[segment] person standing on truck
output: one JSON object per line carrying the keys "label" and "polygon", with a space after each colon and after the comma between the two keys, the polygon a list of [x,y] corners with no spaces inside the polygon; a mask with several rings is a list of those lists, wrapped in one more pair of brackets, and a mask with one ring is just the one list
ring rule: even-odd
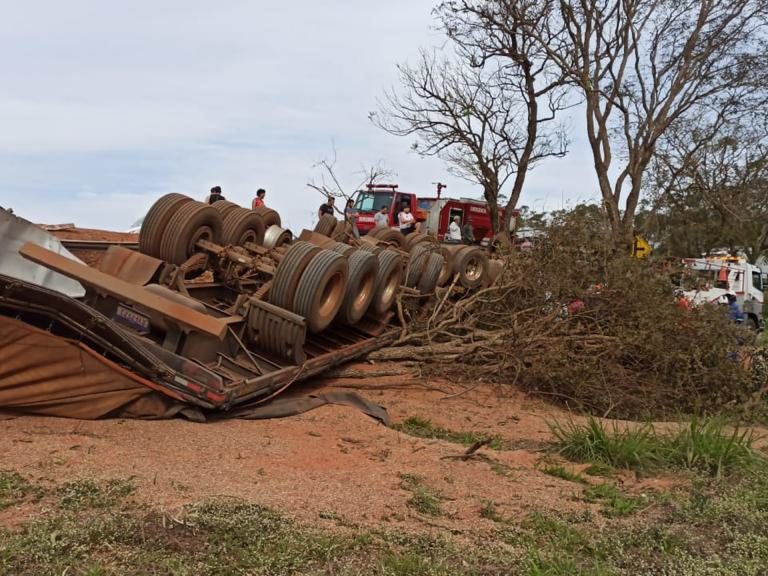
{"label": "person standing on truck", "polygon": [[252,209],[256,210],[255,209],[259,207],[265,207],[265,200],[266,191],[263,189],[258,189],[256,195],[256,196],[252,202]]}
{"label": "person standing on truck", "polygon": [[374,216],[374,221],[376,226],[389,227],[388,207],[385,205],[380,208],[380,209]]}
{"label": "person standing on truck", "polygon": [[407,235],[415,231],[415,219],[413,215],[410,210],[410,206],[405,205],[400,213],[398,218],[400,231],[403,235]]}
{"label": "person standing on truck", "polygon": [[321,204],[318,214],[319,218],[326,214],[334,216],[334,212],[335,198],[330,195],[327,199],[326,203]]}
{"label": "person standing on truck", "polygon": [[357,211],[355,207],[355,201],[350,197],[347,201],[344,212],[346,222],[348,227],[351,228],[353,234],[355,238],[359,238],[359,231],[357,227],[357,222],[356,218],[357,214]]}
{"label": "person standing on truck", "polygon": [[453,221],[450,223],[448,232],[448,240],[452,242],[460,243],[462,240],[462,232],[460,224],[460,216],[454,216]]}
{"label": "person standing on truck", "polygon": [[214,186],[210,191],[210,193],[206,201],[209,204],[213,204],[218,201],[225,200],[224,196],[222,195],[222,191],[220,186]]}

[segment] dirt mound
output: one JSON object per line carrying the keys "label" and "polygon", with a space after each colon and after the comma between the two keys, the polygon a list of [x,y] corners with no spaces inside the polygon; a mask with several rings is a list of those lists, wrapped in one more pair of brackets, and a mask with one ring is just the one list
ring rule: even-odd
{"label": "dirt mound", "polygon": [[51,230],[52,234],[61,240],[72,240],[108,242],[138,242],[138,234],[95,229],[79,228],[70,228],[58,230]]}

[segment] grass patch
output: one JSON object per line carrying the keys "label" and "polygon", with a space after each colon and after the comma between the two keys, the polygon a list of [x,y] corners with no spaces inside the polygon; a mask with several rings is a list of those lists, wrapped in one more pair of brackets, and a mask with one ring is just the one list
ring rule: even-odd
{"label": "grass patch", "polygon": [[411,508],[422,514],[430,516],[441,516],[443,513],[441,503],[444,498],[439,492],[425,485],[422,478],[411,474],[400,474],[400,487],[405,490],[411,492],[411,498],[407,501],[407,505]]}
{"label": "grass patch", "polygon": [[131,479],[115,479],[104,481],[96,481],[87,479],[65,483],[56,488],[55,493],[59,498],[59,505],[64,509],[77,510],[93,508],[98,509],[110,508],[135,491],[135,487]]}
{"label": "grass patch", "polygon": [[551,476],[575,483],[588,484],[588,482],[582,475],[570,471],[562,466],[550,466],[543,467],[542,472]]}
{"label": "grass patch", "polygon": [[333,574],[339,576],[490,576],[518,572],[517,567],[498,550],[475,548],[457,549],[445,540],[427,535],[377,532],[338,534],[302,526],[266,508],[235,499],[215,499],[189,506],[172,518],[137,506],[116,505],[97,514],[86,507],[54,508],[47,517],[25,524],[14,530],[0,529],[0,574],[19,576],[59,576],[63,574],[95,576],[140,574],[181,575],[203,574],[217,576],[244,574],[265,576]]}
{"label": "grass patch", "polygon": [[695,419],[674,433],[659,434],[651,424],[634,427],[620,428],[615,424],[608,426],[591,417],[583,425],[572,421],[550,423],[550,428],[556,440],[559,453],[566,458],[579,462],[587,462],[604,467],[627,469],[642,473],[659,469],[686,469],[700,471],[717,478],[734,473],[743,473],[765,463],[765,459],[754,451],[752,446],[756,438],[751,431],[739,430],[738,426],[729,431],[724,421],[716,419],[704,420]]}
{"label": "grass patch", "polygon": [[611,478],[615,476],[616,472],[615,468],[611,466],[601,463],[595,463],[590,465],[584,469],[584,473],[590,476],[596,477],[600,477]]}
{"label": "grass patch", "polygon": [[24,501],[30,496],[36,500],[42,497],[46,491],[43,488],[32,483],[17,473],[12,471],[0,471],[0,510],[13,506]]}
{"label": "grass patch", "polygon": [[670,464],[694,470],[698,470],[719,478],[728,473],[747,470],[760,463],[762,459],[752,448],[756,436],[752,430],[740,430],[736,426],[729,434],[725,429],[723,422],[718,420],[695,420],[691,421],[689,427],[681,429],[678,434],[666,439],[668,457]]}
{"label": "grass patch", "polygon": [[566,458],[579,462],[598,463],[616,468],[642,471],[646,469],[656,467],[659,463],[659,440],[652,425],[621,429],[615,423],[609,428],[597,419],[590,417],[584,425],[571,420],[564,422],[553,422],[549,425],[558,445],[558,452]]}
{"label": "grass patch", "polygon": [[621,517],[630,515],[637,511],[642,505],[637,499],[626,496],[619,491],[615,485],[606,483],[587,487],[583,492],[585,500],[592,502],[602,501],[604,505],[602,512],[605,516],[612,517]]}
{"label": "grass patch", "polygon": [[490,440],[487,446],[492,449],[496,450],[500,450],[504,448],[504,443],[503,439],[497,436],[490,436],[473,432],[461,432],[453,431],[434,425],[430,420],[423,418],[414,416],[407,418],[404,422],[393,424],[391,427],[396,430],[415,437],[429,439],[435,439],[442,440],[467,446],[471,446],[479,442]]}
{"label": "grass patch", "polygon": [[[0,529],[0,573],[21,576],[87,575],[92,576],[150,574],[161,576],[205,574],[215,576],[238,574],[265,576],[333,574],[337,576],[496,576],[511,574],[527,576],[633,576],[637,574],[691,574],[707,576],[763,575],[768,557],[768,476],[755,470],[724,483],[699,475],[690,487],[677,488],[655,504],[653,513],[628,522],[619,513],[597,523],[589,513],[533,513],[521,520],[510,516],[483,533],[464,532],[460,544],[432,534],[374,530],[328,531],[300,524],[266,508],[236,499],[216,499],[197,503],[169,516],[119,497],[106,509],[82,504],[67,507],[42,504],[37,519],[12,529]],[[584,488],[584,497],[619,510],[622,495],[616,486],[604,484]],[[404,474],[400,482],[411,491],[425,487],[420,477]],[[493,502],[483,502],[480,514],[490,519],[499,516]],[[45,491],[48,496],[73,493],[72,484]],[[32,483],[18,475],[3,474],[5,485],[9,476],[16,487]],[[102,493],[108,491],[106,482],[92,482]],[[79,488],[92,486],[81,481]]]}
{"label": "grass patch", "polygon": [[603,570],[598,566],[587,568],[580,567],[575,559],[552,552],[553,553],[543,553],[539,550],[532,550],[527,556],[524,563],[524,567],[526,576],[607,576],[611,573]]}

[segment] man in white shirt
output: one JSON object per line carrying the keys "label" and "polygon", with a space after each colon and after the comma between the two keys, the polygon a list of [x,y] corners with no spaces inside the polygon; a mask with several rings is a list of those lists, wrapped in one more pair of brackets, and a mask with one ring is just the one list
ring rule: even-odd
{"label": "man in white shirt", "polygon": [[374,216],[374,221],[376,226],[382,226],[389,227],[388,210],[388,206],[382,206],[378,212]]}
{"label": "man in white shirt", "polygon": [[449,226],[448,233],[449,231],[448,238],[451,242],[461,242],[462,238],[462,234],[460,224],[460,216],[455,216]]}
{"label": "man in white shirt", "polygon": [[410,210],[410,206],[405,205],[400,213],[398,217],[399,221],[399,225],[400,231],[403,235],[407,235],[415,231],[415,219],[413,215]]}

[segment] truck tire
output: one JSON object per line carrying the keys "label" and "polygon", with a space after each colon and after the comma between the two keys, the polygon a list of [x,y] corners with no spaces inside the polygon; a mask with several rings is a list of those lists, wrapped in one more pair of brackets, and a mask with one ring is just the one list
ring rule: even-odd
{"label": "truck tire", "polygon": [[291,246],[277,267],[269,293],[269,299],[270,303],[290,311],[292,311],[294,299],[300,278],[311,260],[320,252],[320,248],[307,242],[299,241]]}
{"label": "truck tire", "polygon": [[403,269],[403,259],[400,253],[392,250],[384,250],[377,255],[379,265],[373,299],[370,308],[376,315],[381,316],[387,313],[393,306],[397,298],[399,292],[402,279]]}
{"label": "truck tire", "polygon": [[321,250],[311,260],[302,274],[296,290],[292,311],[304,317],[308,330],[312,333],[318,333],[325,329],[333,320],[336,316],[343,303],[349,270],[347,259],[335,252],[327,250]]}
{"label": "truck tire", "polygon": [[338,220],[334,229],[330,237],[339,242],[341,242],[346,238],[348,231],[351,235],[351,225],[347,222],[343,220]]}
{"label": "truck tire", "polygon": [[356,251],[348,258],[349,268],[349,275],[342,305],[339,311],[338,317],[344,324],[354,325],[365,315],[373,299],[374,295],[379,264],[377,257],[370,253],[362,251]]}
{"label": "truck tire", "polygon": [[241,208],[238,204],[228,201],[224,200],[219,201],[214,203],[211,206],[218,210],[221,214],[224,219],[231,211],[236,209]]}
{"label": "truck tire", "polygon": [[430,295],[434,294],[444,263],[444,257],[438,252],[432,252],[429,255],[418,283],[418,291],[423,295]]}
{"label": "truck tire", "polygon": [[387,226],[376,225],[365,235],[372,238],[376,238],[378,234],[379,233],[385,230],[391,229]]}
{"label": "truck tire", "polygon": [[370,243],[366,242],[362,242],[359,246],[359,250],[368,252],[373,254],[377,256],[385,249],[377,245]]}
{"label": "truck tire", "polygon": [[454,271],[453,260],[454,256],[452,252],[442,245],[439,249],[439,253],[443,256],[443,264],[437,283],[438,286],[444,286],[450,282],[454,275]]}
{"label": "truck tire", "polygon": [[404,235],[398,230],[382,227],[372,236],[380,241],[397,244],[401,249],[405,249],[406,244]]}
{"label": "truck tire", "polygon": [[261,216],[264,223],[267,228],[274,225],[281,226],[281,218],[278,212],[272,209],[268,208],[264,206],[259,206],[253,210]]}
{"label": "truck tire", "polygon": [[204,240],[217,244],[221,244],[222,226],[221,214],[211,206],[203,203],[192,201],[184,204],[177,210],[168,223],[164,232],[160,250],[160,258],[175,265],[180,265],[199,250],[196,246],[197,241]]}
{"label": "truck tire", "polygon": [[223,217],[223,223],[222,242],[225,244],[241,246],[248,242],[259,245],[263,245],[265,230],[264,222],[259,214],[251,210],[237,207],[238,208],[228,210]]}
{"label": "truck tire", "polygon": [[421,244],[417,244],[410,252],[406,275],[405,285],[408,287],[414,287],[417,285],[431,252],[431,246]]}
{"label": "truck tire", "polygon": [[421,233],[417,232],[413,232],[406,236],[406,243],[404,249],[408,251],[412,250],[415,246],[421,243],[428,242],[435,244],[438,244],[437,239],[431,236]]}
{"label": "truck tire", "polygon": [[314,228],[314,232],[321,234],[328,237],[331,237],[335,229],[338,222],[336,218],[329,214],[323,214],[317,223]]}
{"label": "truck tire", "polygon": [[454,272],[459,274],[459,281],[461,285],[468,289],[474,289],[480,287],[483,283],[487,281],[488,273],[488,256],[479,248],[470,246],[466,246],[459,250],[454,255]]}
{"label": "truck tire", "polygon": [[139,251],[144,254],[158,258],[160,257],[160,248],[165,230],[171,218],[182,205],[194,200],[184,195],[176,193],[171,193],[163,196],[155,202],[147,213],[143,221],[140,229],[138,242],[139,246]]}
{"label": "truck tire", "polygon": [[356,252],[356,248],[350,245],[339,242],[334,245],[333,251],[345,256],[349,256]]}

